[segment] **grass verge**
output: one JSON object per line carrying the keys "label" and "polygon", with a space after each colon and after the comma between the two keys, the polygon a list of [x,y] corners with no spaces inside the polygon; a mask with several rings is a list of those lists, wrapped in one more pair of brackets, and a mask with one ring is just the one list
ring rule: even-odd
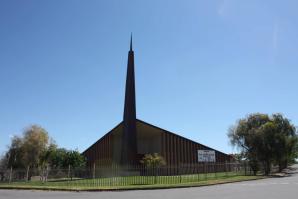
{"label": "grass verge", "polygon": [[49,190],[72,191],[100,191],[132,190],[158,189],[180,188],[187,187],[193,187],[213,185],[220,184],[236,182],[261,179],[265,176],[228,176],[230,177],[208,179],[195,182],[186,182],[170,184],[159,184],[161,183],[153,184],[135,184],[119,186],[100,186],[97,184],[90,184],[87,186],[80,183],[75,184],[67,182],[53,183],[49,182],[45,184],[34,182],[16,182],[12,183],[0,184],[0,189],[18,189],[41,190]]}

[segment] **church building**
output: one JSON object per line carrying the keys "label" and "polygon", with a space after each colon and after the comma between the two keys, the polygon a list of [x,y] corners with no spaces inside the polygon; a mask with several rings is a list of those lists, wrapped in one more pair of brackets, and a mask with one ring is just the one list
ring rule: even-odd
{"label": "church building", "polygon": [[215,162],[220,163],[229,162],[233,159],[231,156],[209,147],[186,138],[182,136],[151,124],[136,118],[136,104],[135,83],[134,60],[134,52],[132,46],[132,37],[130,43],[130,49],[128,53],[126,84],[123,120],[118,125],[108,132],[102,137],[82,153],[86,157],[88,166],[90,167],[95,164],[104,166],[115,165],[138,165],[145,154],[150,154],[157,153],[165,159],[167,166],[197,164],[208,162]]}

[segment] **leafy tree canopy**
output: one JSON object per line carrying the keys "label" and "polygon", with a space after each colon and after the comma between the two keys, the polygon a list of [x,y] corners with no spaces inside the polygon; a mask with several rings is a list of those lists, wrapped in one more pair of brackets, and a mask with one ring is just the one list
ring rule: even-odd
{"label": "leafy tree canopy", "polygon": [[241,119],[233,126],[229,129],[228,136],[232,145],[237,147],[240,149],[241,153],[245,155],[255,173],[257,172],[260,162],[263,167],[266,174],[270,172],[271,164],[277,164],[280,170],[286,167],[290,162],[294,161],[297,156],[297,146],[298,140],[295,126],[288,119],[284,117],[280,114],[274,114],[270,116],[266,114],[255,113],[250,115],[243,119]]}
{"label": "leafy tree canopy", "polygon": [[47,131],[43,128],[37,125],[32,125],[25,129],[22,136],[14,136],[11,141],[11,145],[9,146],[8,150],[4,156],[1,161],[1,167],[26,168],[32,167],[37,168],[51,168],[55,169],[62,168],[67,168],[69,165],[73,168],[81,167],[85,165],[85,158],[76,150],[69,150],[62,148],[58,148],[53,139],[50,138]]}
{"label": "leafy tree canopy", "polygon": [[145,154],[141,161],[140,162],[147,167],[157,167],[165,165],[166,163],[163,157],[157,153],[152,153],[154,154]]}

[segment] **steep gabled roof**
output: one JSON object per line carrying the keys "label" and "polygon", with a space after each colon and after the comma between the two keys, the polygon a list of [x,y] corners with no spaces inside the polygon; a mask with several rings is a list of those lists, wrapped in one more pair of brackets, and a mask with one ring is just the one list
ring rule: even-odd
{"label": "steep gabled roof", "polygon": [[[226,155],[230,155],[220,151],[212,148],[205,145],[192,140],[188,138],[184,137],[180,135],[167,130],[154,125],[146,122],[142,120],[138,119],[135,120],[145,125],[151,126],[152,128],[156,128],[166,133],[168,133],[181,138],[189,141],[200,145],[207,149],[213,150],[219,153]],[[93,144],[89,147],[83,152],[81,153],[83,154],[88,150],[93,147],[93,146],[97,144],[103,139],[110,134],[117,128],[123,124],[123,121],[122,121],[107,133],[104,135]]]}
{"label": "steep gabled roof", "polygon": [[139,119],[136,120],[146,125],[148,125],[154,128],[160,129],[161,130],[165,132],[181,138],[200,145],[204,147],[205,148],[210,149],[222,154],[229,155],[225,153],[212,148],[205,145],[197,142],[190,139],[177,134],[164,129],[157,126],[151,124]]}
{"label": "steep gabled roof", "polygon": [[90,149],[95,145],[99,143],[100,141],[110,134],[117,128],[123,124],[123,121],[121,122],[112,129],[107,133],[103,135],[103,136],[90,146],[81,153],[83,154]]}

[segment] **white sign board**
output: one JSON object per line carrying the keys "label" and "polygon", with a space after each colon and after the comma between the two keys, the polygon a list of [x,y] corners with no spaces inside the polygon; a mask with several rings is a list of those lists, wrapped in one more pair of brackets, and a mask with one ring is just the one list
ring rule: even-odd
{"label": "white sign board", "polygon": [[198,162],[215,162],[216,160],[215,155],[215,151],[211,150],[198,150]]}

